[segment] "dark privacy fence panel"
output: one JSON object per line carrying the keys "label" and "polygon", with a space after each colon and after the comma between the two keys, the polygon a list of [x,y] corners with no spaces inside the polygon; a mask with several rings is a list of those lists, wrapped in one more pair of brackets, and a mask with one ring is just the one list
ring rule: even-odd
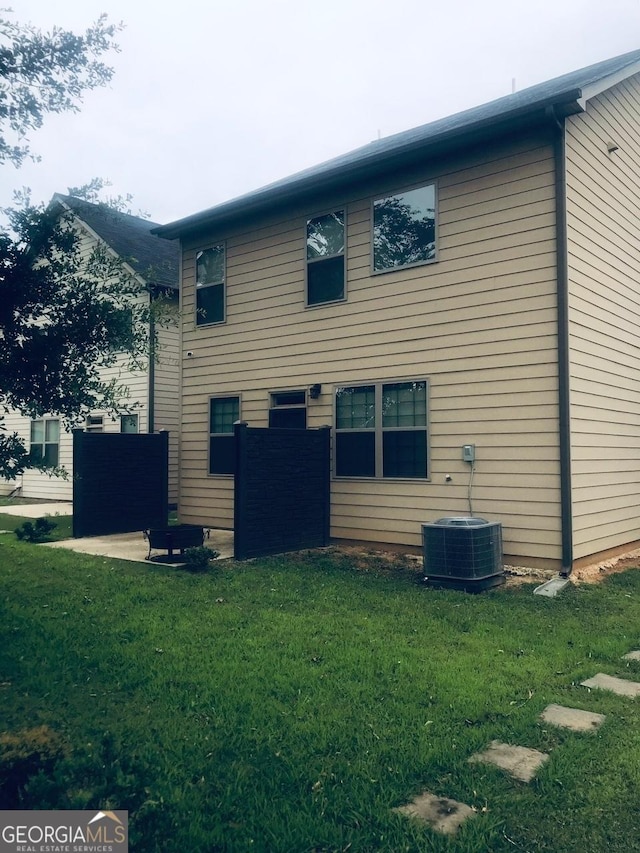
{"label": "dark privacy fence panel", "polygon": [[142,530],[151,527],[166,527],[168,506],[168,432],[149,434],[92,433],[75,430],[73,438],[73,537],[104,535]]}
{"label": "dark privacy fence panel", "polygon": [[330,427],[311,430],[276,428],[253,428],[243,424],[235,424],[236,452],[234,515],[234,557],[241,559],[327,545],[329,541],[330,503]]}

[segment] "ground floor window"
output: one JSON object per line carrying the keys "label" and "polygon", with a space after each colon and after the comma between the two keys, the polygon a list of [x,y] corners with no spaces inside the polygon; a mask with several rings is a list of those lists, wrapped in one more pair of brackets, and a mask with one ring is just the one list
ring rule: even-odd
{"label": "ground floor window", "polygon": [[208,469],[210,474],[233,474],[235,470],[235,457],[234,424],[240,418],[240,398],[236,396],[227,396],[223,397],[212,397],[210,401],[209,422],[209,465]]}
{"label": "ground floor window", "polygon": [[137,434],[139,431],[139,416],[136,414],[125,414],[120,416],[120,429],[121,433],[130,434]]}
{"label": "ground floor window", "polygon": [[88,432],[103,432],[104,428],[104,420],[103,416],[99,415],[90,415],[86,417],[85,430]]}
{"label": "ground floor window", "polygon": [[428,478],[427,380],[420,379],[397,382],[388,382],[336,387],[335,396],[335,474],[339,477],[409,478]]}
{"label": "ground floor window", "polygon": [[30,459],[37,464],[43,464],[54,467],[59,464],[59,450],[60,424],[58,419],[40,419],[31,421],[30,440]]}
{"label": "ground floor window", "polygon": [[306,391],[287,391],[272,393],[270,398],[269,423],[270,428],[306,429]]}

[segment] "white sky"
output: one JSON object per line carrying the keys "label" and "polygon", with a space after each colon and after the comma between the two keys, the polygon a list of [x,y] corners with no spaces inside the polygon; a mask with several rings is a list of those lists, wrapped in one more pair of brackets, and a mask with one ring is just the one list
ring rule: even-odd
{"label": "white sky", "polygon": [[43,161],[21,167],[4,166],[0,175],[0,206],[11,203],[12,190],[28,185],[36,202],[100,176],[113,182],[109,194],[134,195],[133,210],[145,210],[155,221],[167,222],[196,212],[369,142],[510,93],[513,77],[519,89],[640,47],[640,0],[393,0],[208,0],[17,0],[12,4],[15,20],[48,29],[56,25],[82,32],[102,12],[127,26],[118,39],[122,52],[106,58],[117,71],[109,87],[88,93],[80,113],[48,117],[43,128],[31,135],[32,147]]}

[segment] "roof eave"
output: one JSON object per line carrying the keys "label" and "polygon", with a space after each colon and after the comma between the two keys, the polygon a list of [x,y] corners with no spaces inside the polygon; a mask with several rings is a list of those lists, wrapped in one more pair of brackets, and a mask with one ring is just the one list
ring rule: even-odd
{"label": "roof eave", "polygon": [[347,181],[357,183],[403,165],[410,165],[417,157],[434,156],[455,151],[529,127],[549,123],[549,108],[553,107],[558,118],[581,112],[585,108],[581,105],[582,89],[574,88],[561,94],[499,114],[474,121],[462,126],[444,130],[425,139],[412,140],[391,150],[380,152],[373,145],[370,153],[364,154],[358,163],[337,164],[333,169],[329,161],[327,170],[308,175],[302,174],[298,180],[294,178],[279,185],[271,185],[245,196],[228,201],[209,209],[152,229],[152,233],[169,240],[192,235],[217,226],[225,225],[301,200],[305,197],[338,189]]}

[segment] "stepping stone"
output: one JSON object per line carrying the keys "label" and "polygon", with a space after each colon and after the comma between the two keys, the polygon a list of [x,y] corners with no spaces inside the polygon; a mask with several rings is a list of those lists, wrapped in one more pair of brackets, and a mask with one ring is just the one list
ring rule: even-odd
{"label": "stepping stone", "polygon": [[550,704],[544,710],[540,716],[543,721],[552,725],[577,731],[593,731],[599,727],[606,719],[605,715],[561,706],[556,704]]}
{"label": "stepping stone", "polygon": [[416,819],[428,825],[436,831],[451,835],[455,834],[462,823],[468,818],[473,817],[476,813],[471,807],[463,803],[448,798],[440,797],[425,791],[408,804],[393,809],[393,811],[400,813],[408,817]]}
{"label": "stepping stone", "polygon": [[620,695],[634,698],[640,694],[640,683],[607,675],[603,673],[599,673],[592,678],[582,682],[581,685],[586,687],[607,690]]}
{"label": "stepping stone", "polygon": [[505,771],[514,778],[520,781],[527,782],[531,781],[540,767],[549,759],[549,755],[534,749],[506,744],[496,741],[492,741],[484,752],[475,754],[469,758],[469,763],[487,763],[492,764]]}
{"label": "stepping stone", "polygon": [[628,653],[623,656],[623,659],[628,660],[633,660],[637,661],[640,660],[640,651],[636,650],[635,650]]}

